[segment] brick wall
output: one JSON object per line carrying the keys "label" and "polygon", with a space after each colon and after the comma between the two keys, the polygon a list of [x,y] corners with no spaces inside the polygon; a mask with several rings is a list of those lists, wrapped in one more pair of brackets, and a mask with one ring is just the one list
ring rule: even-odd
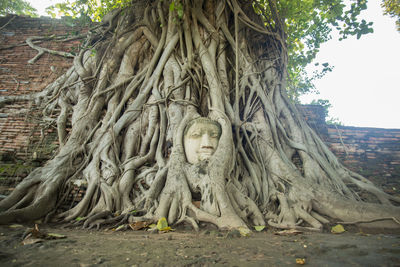
{"label": "brick wall", "polygon": [[[60,36],[71,38],[86,30],[81,26],[71,25],[71,21],[64,19],[53,19],[45,17],[35,18],[11,15],[6,17],[0,17],[0,96],[15,95],[28,95],[32,93],[41,91],[45,86],[54,80],[61,74],[65,72],[72,64],[72,59],[46,53],[39,58],[36,63],[28,64],[28,61],[37,55],[37,51],[29,47],[25,42],[28,37],[37,36],[43,37]],[[38,146],[46,134],[54,132],[53,128],[41,130],[34,115],[40,114],[41,110],[36,110],[27,102],[20,102],[0,107],[0,154],[4,154],[23,159],[29,158],[29,154],[30,146]],[[81,40],[74,40],[66,42],[61,42],[53,40],[39,42],[37,45],[57,51],[72,52],[77,50]]]}
{"label": "brick wall", "polygon": [[325,122],[325,115],[323,106],[313,105],[303,105],[298,107],[305,117],[309,125],[316,131],[331,150],[347,168],[364,176],[383,188],[387,193],[400,194],[400,129],[390,129],[344,126],[327,125]]}
{"label": "brick wall", "polygon": [[[27,95],[40,91],[67,70],[72,64],[72,59],[44,53],[34,64],[28,64],[28,61],[37,55],[37,51],[29,47],[26,43],[26,39],[33,36],[47,37],[56,36],[71,38],[86,31],[86,28],[72,24],[70,20],[64,19],[53,19],[44,17],[34,18],[12,15],[5,17],[0,17],[0,97],[12,95]],[[53,126],[39,125],[38,121],[41,111],[30,105],[28,101],[24,101],[0,106],[0,194],[7,194],[10,188],[24,177],[34,168],[40,165],[42,160],[50,157],[57,148],[57,142],[56,131]],[[66,42],[60,42],[53,40],[47,40],[36,45],[58,51],[71,52],[77,51],[81,40],[73,40]]]}
{"label": "brick wall", "polygon": [[374,182],[384,187],[385,191],[400,194],[400,129],[391,129],[369,128],[337,126],[327,125],[327,134],[324,139],[330,148],[349,169],[361,174]]}
{"label": "brick wall", "polygon": [[[400,190],[400,129],[386,129],[350,127],[326,125],[324,107],[313,105],[298,106],[309,124],[322,138],[345,165],[350,169],[360,173],[383,187],[387,192],[396,193]],[[1,49],[8,45],[24,44],[27,37],[36,36],[62,35],[67,34],[72,35],[85,30],[78,26],[68,26],[67,21],[42,18],[17,17],[5,27],[0,29],[0,95],[14,95],[27,94],[39,91],[61,74],[71,65],[71,59],[45,54],[34,64],[30,65],[26,62],[35,56],[37,52],[26,45],[5,49]],[[56,147],[55,129],[48,129],[44,132],[40,131],[37,122],[24,112],[29,108],[28,103],[17,103],[0,107],[0,169],[0,177],[10,176],[9,184],[15,183],[15,176],[24,177],[38,162],[32,161],[32,151],[41,151],[48,156]],[[53,41],[39,44],[55,50],[69,51],[74,50],[79,44],[79,40],[66,43],[58,43]],[[9,21],[11,17],[0,18],[0,27]]]}

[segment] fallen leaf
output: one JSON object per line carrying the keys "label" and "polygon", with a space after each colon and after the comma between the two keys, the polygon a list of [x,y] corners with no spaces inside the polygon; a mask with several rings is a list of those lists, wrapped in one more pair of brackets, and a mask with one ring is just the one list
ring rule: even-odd
{"label": "fallen leaf", "polygon": [[121,225],[116,228],[115,227],[115,231],[118,231],[124,228],[126,225]]}
{"label": "fallen leaf", "polygon": [[28,239],[24,239],[22,242],[22,245],[28,245],[37,243],[45,241],[43,240],[45,239],[37,238],[26,238]]}
{"label": "fallen leaf", "polygon": [[150,222],[148,221],[137,221],[139,222],[135,222],[130,224],[129,225],[131,229],[136,231],[145,228],[150,225]]}
{"label": "fallen leaf", "polygon": [[345,232],[345,231],[344,227],[340,224],[337,225],[332,227],[331,229],[331,233],[338,234]]}
{"label": "fallen leaf", "polygon": [[365,236],[369,236],[372,234],[369,234],[365,233],[361,231],[358,233],[355,234],[358,235]]}
{"label": "fallen leaf", "polygon": [[171,227],[168,226],[168,223],[165,217],[164,217],[160,219],[159,219],[157,223],[157,228],[158,230],[163,232],[167,232],[171,230],[172,230]]}
{"label": "fallen leaf", "polygon": [[37,224],[35,224],[34,228],[30,229],[28,233],[29,233],[30,236],[37,238],[45,239],[47,236],[48,235],[44,232],[41,232],[39,229]]}
{"label": "fallen leaf", "polygon": [[152,224],[148,225],[149,230],[153,230],[158,227],[157,226],[156,224],[155,224]]}
{"label": "fallen leaf", "polygon": [[251,232],[251,230],[246,227],[238,227],[238,229],[237,229],[240,233],[240,235],[245,236],[250,236]]}
{"label": "fallen leaf", "polygon": [[303,232],[295,229],[287,229],[289,230],[284,230],[277,232],[276,232],[273,234],[280,235],[295,235],[300,234]]}
{"label": "fallen leaf", "polygon": [[23,227],[23,225],[17,224],[13,224],[8,226],[10,227],[8,228],[19,228]]}
{"label": "fallen leaf", "polygon": [[304,258],[296,258],[296,264],[303,265],[307,262],[306,261]]}
{"label": "fallen leaf", "polygon": [[263,225],[259,226],[254,226],[255,230],[258,232],[260,232],[265,229],[265,226]]}
{"label": "fallen leaf", "polygon": [[49,233],[47,234],[49,238],[54,239],[61,239],[66,238],[66,236],[61,234],[53,233]]}

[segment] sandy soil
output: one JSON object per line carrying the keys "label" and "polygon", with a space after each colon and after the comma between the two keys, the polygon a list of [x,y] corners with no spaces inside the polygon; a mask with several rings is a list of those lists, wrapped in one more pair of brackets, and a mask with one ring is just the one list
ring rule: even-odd
{"label": "sandy soil", "polygon": [[390,234],[363,234],[356,231],[339,234],[323,233],[302,233],[297,235],[281,236],[274,234],[272,230],[252,233],[250,237],[243,237],[237,232],[221,232],[209,229],[196,232],[178,229],[174,232],[162,233],[151,233],[144,231],[127,231],[121,232],[72,229],[65,229],[55,226],[40,226],[41,231],[65,235],[64,239],[45,240],[38,243],[24,245],[20,242],[29,225],[13,228],[8,225],[2,225],[0,229],[0,266],[155,266],[299,266],[295,259],[304,259],[306,266],[400,266],[400,235]]}

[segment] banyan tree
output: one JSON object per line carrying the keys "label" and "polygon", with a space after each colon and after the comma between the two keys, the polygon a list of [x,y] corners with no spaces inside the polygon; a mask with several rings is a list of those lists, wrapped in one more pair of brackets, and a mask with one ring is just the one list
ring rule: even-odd
{"label": "banyan tree", "polygon": [[[290,228],[320,230],[329,222],[366,223],[381,227],[399,227],[400,213],[399,198],[386,193],[366,179],[343,166],[305,121],[287,95],[288,65],[287,35],[275,1],[264,1],[269,11],[263,17],[255,12],[251,1],[231,0],[207,0],[175,1],[172,9],[170,1],[142,0],[107,14],[100,24],[90,30],[83,47],[73,61],[73,66],[41,92],[33,95],[32,101],[43,108],[43,117],[57,115],[56,120],[59,148],[55,156],[44,165],[31,172],[0,205],[0,223],[41,219],[69,222],[78,220],[87,227],[157,220],[165,217],[170,225],[186,223],[198,229],[200,222],[211,223],[222,229],[268,225],[284,229]],[[81,201],[69,209],[62,209],[61,205],[73,186],[84,182],[88,185]]]}

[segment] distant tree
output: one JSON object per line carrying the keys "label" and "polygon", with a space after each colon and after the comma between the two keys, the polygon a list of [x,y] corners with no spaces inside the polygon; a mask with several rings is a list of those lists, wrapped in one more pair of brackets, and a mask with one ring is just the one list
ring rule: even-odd
{"label": "distant tree", "polygon": [[58,15],[67,16],[74,18],[82,18],[98,22],[109,12],[114,9],[118,8],[122,8],[127,6],[131,4],[132,0],[78,0],[74,1],[66,0],[65,1],[51,6],[46,8],[46,12],[54,17]]}
{"label": "distant tree", "polygon": [[0,16],[3,16],[8,14],[12,14],[23,15],[37,16],[37,10],[34,8],[27,2],[23,0],[0,0]]}
{"label": "distant tree", "polygon": [[382,4],[381,5],[384,10],[384,14],[387,15],[389,15],[397,19],[396,22],[397,30],[400,31],[400,0],[383,0]]}

